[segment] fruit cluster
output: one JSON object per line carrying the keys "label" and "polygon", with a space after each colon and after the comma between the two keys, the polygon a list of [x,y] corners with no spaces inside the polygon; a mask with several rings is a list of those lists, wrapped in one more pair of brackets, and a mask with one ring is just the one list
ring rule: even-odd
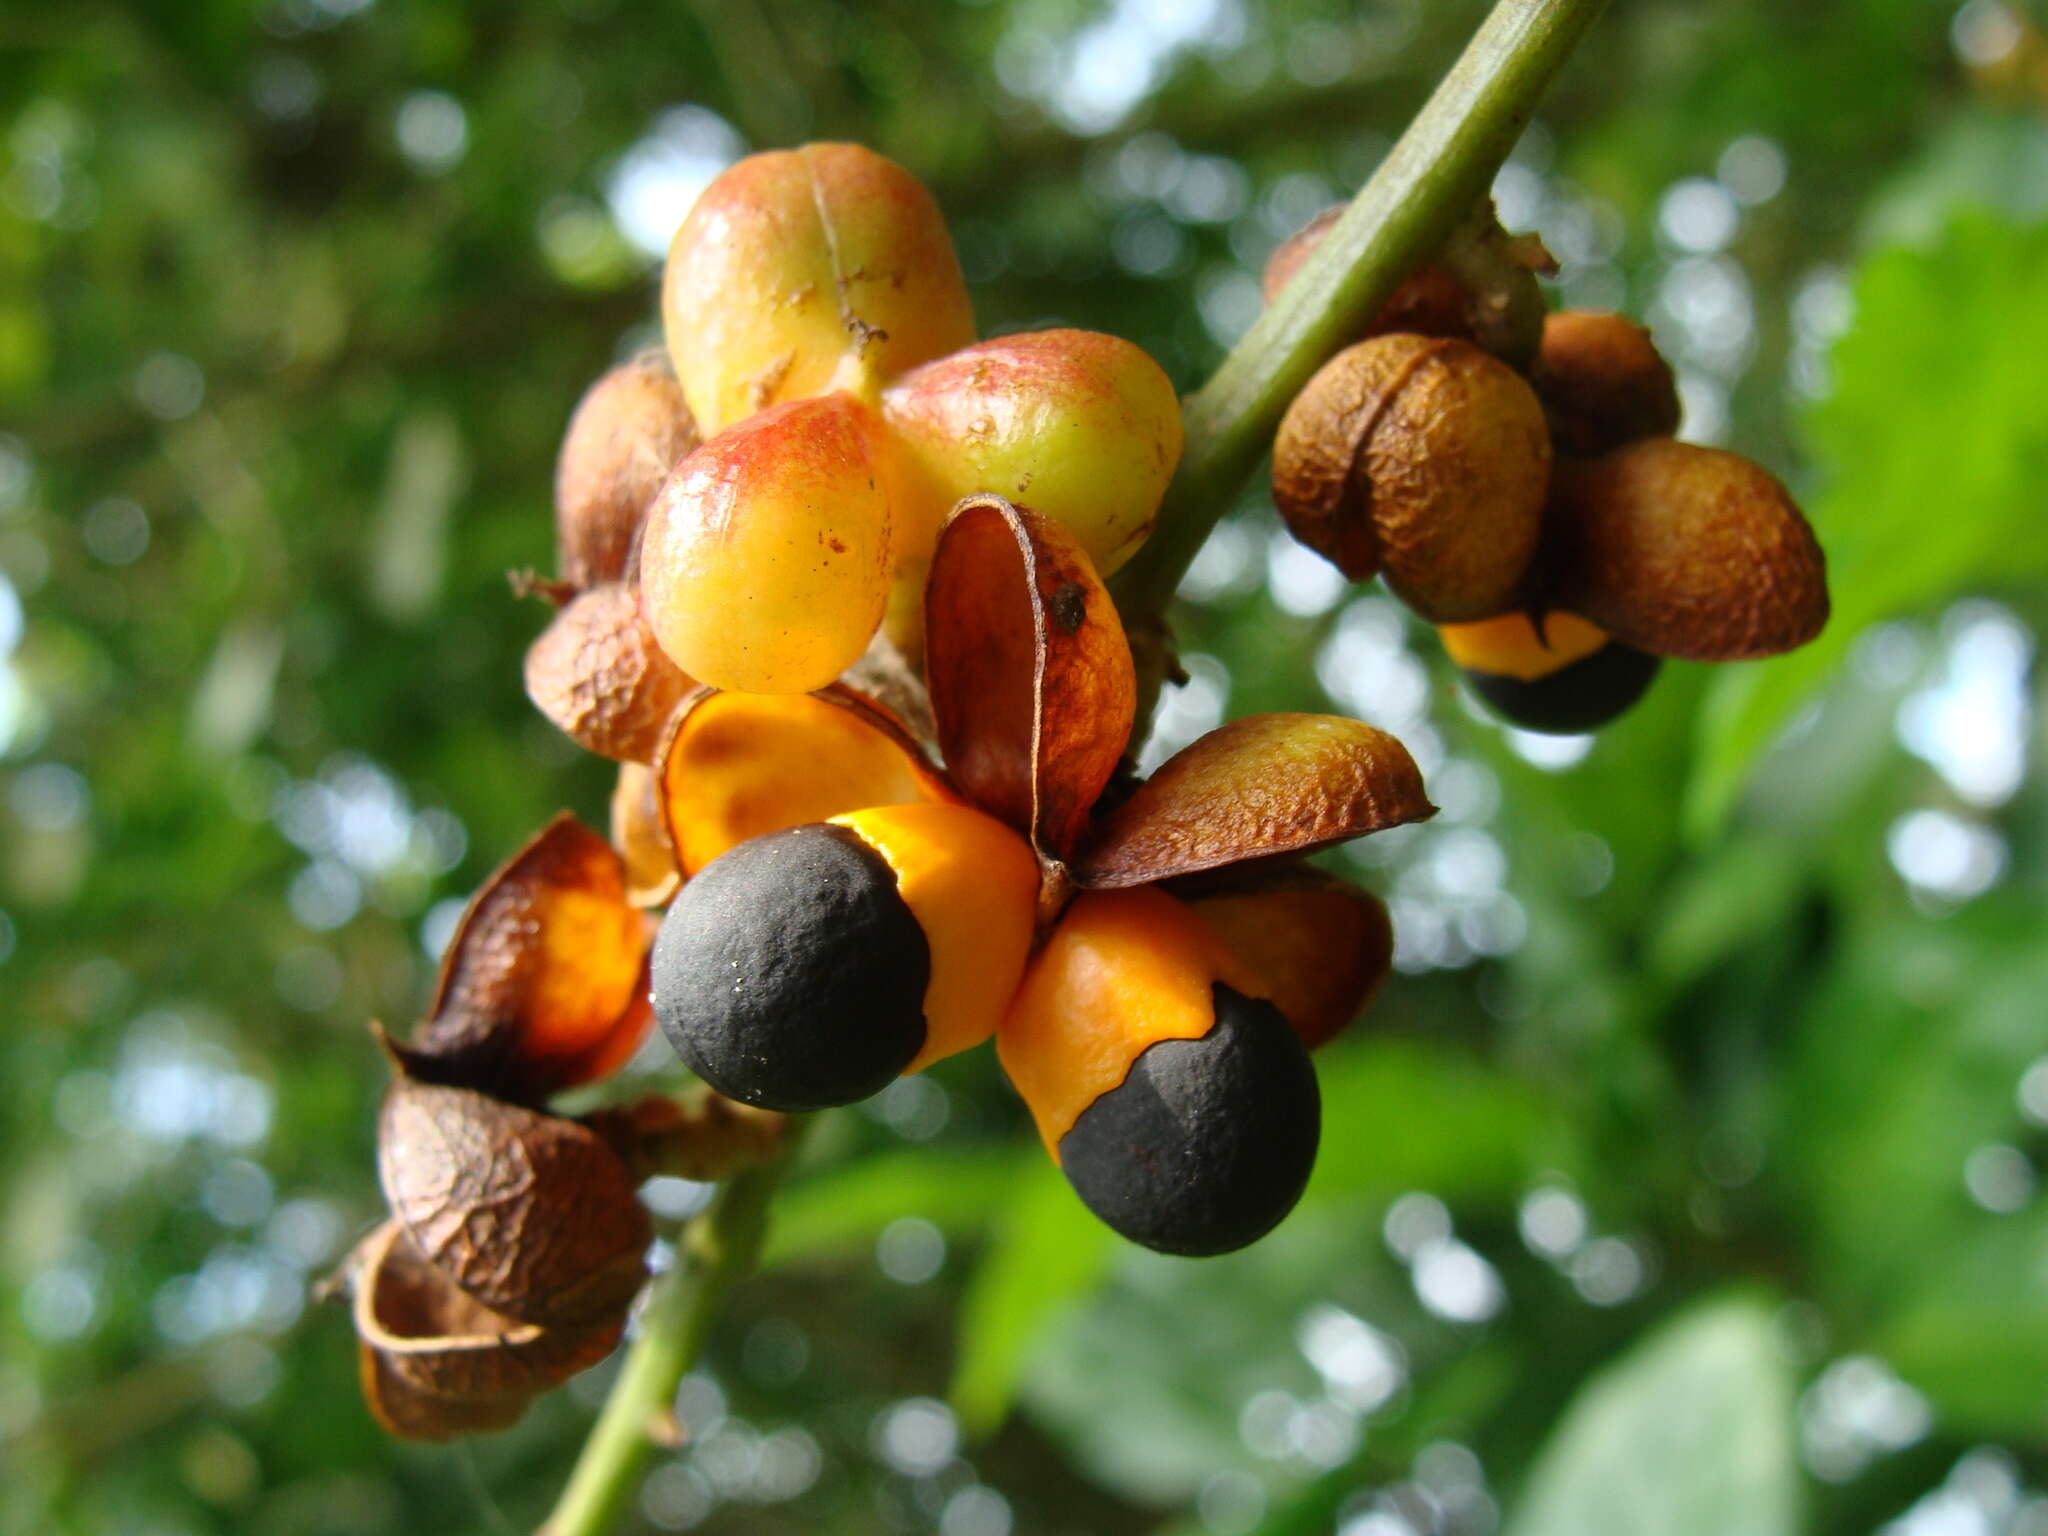
{"label": "fruit cluster", "polygon": [[[396,1072],[379,1124],[379,1172],[391,1213],[346,1266],[370,1404],[395,1434],[435,1437],[496,1427],[617,1341],[651,1236],[636,1184],[657,1167],[709,1179],[774,1153],[787,1114],[844,1104],[991,1038],[1049,1153],[1091,1211],[1132,1240],[1172,1254],[1220,1254],[1261,1237],[1296,1203],[1315,1160],[1321,1108],[1309,1053],[1357,1016],[1385,976],[1393,947],[1384,905],[1305,861],[1323,847],[1434,814],[1402,744],[1357,720],[1275,713],[1224,724],[1140,780],[1129,766],[1140,679],[1103,576],[1144,540],[1181,450],[1178,402],[1156,363],[1118,339],[1062,329],[976,343],[957,264],[930,197],[900,168],[856,146],[818,145],[745,159],[708,188],[675,237],[662,293],[667,347],[611,370],[584,395],[562,443],[555,489],[558,578],[527,581],[558,609],[525,658],[528,695],[573,740],[620,763],[608,840],[562,815],[484,885],[454,935],[426,1019],[403,1044],[379,1036]],[[1641,692],[1656,655],[1753,656],[1805,639],[1826,613],[1818,551],[1783,491],[1754,465],[1663,439],[1677,418],[1670,375],[1639,330],[1612,317],[1543,316],[1524,250],[1493,231],[1456,240],[1294,402],[1275,453],[1276,498],[1296,533],[1356,578],[1383,572],[1504,712],[1547,728],[1585,728]],[[655,1022],[709,1092],[563,1118],[547,1101],[618,1068]],[[1276,288],[1321,231],[1312,227],[1274,258]]]}
{"label": "fruit cluster", "polygon": [[1060,523],[994,495],[963,500],[937,542],[925,596],[926,682],[938,758],[882,703],[844,684],[795,698],[698,689],[681,705],[621,837],[667,856],[648,889],[672,895],[652,950],[653,1011],[686,1065],[722,1094],[767,1109],[808,1110],[843,1104],[992,1037],[1050,1152],[1089,1207],[1126,1237],[1177,1254],[1226,1252],[1264,1234],[1299,1197],[1315,1153],[1319,1101],[1306,1053],[1352,1018],[1384,975],[1392,946],[1377,900],[1299,862],[1311,850],[1431,814],[1414,762],[1393,738],[1356,721],[1304,714],[1247,717],[1196,741],[1141,783],[1120,772],[1134,722],[1137,679],[1122,627],[1085,549]]}
{"label": "fruit cluster", "polygon": [[[1394,739],[1352,720],[1273,714],[1224,726],[1139,783],[1126,767],[1139,691],[1129,646],[1102,579],[1147,533],[1180,450],[1178,402],[1159,367],[1128,342],[1066,329],[974,343],[956,262],[928,195],[895,165],[853,146],[823,145],[742,161],[709,189],[676,236],[662,299],[669,346],[607,372],[576,407],[555,477],[558,578],[527,581],[558,609],[525,658],[528,695],[573,740],[620,763],[609,842],[563,815],[489,880],[459,925],[425,1020],[404,1044],[379,1036],[396,1072],[379,1125],[380,1174],[391,1213],[347,1265],[369,1402],[393,1432],[431,1438],[509,1424],[532,1396],[602,1356],[618,1337],[650,1234],[634,1186],[655,1166],[710,1177],[771,1150],[787,1112],[847,1103],[992,1036],[1052,1155],[1093,1210],[1135,1240],[1178,1253],[1217,1253],[1256,1239],[1293,1206],[1315,1156],[1320,1104],[1307,1052],[1355,1017],[1388,969],[1392,936],[1378,900],[1301,862],[1317,847],[1431,814],[1414,763]],[[547,1111],[554,1093],[607,1075],[635,1050],[655,1016],[683,1059],[716,1092],[687,1109],[663,1098],[572,1120]]]}
{"label": "fruit cluster", "polygon": [[[1585,732],[1617,716],[1646,692],[1663,657],[1722,662],[1773,655],[1811,640],[1829,612],[1822,551],[1783,485],[1741,456],[1673,440],[1681,412],[1672,372],[1644,329],[1618,314],[1544,311],[1533,272],[1548,260],[1532,242],[1508,240],[1489,219],[1456,235],[1439,259],[1404,282],[1357,341],[1326,363],[1291,404],[1274,449],[1273,499],[1295,536],[1356,581],[1378,574],[1414,612],[1437,627],[1446,650],[1487,704],[1511,722],[1540,731]],[[1330,209],[1275,252],[1263,279],[1269,300],[1280,292],[1343,210]]]}

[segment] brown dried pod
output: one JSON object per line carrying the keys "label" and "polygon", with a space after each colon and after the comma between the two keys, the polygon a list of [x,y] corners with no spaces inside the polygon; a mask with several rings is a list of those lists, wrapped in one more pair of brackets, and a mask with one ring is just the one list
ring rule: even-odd
{"label": "brown dried pod", "polygon": [[381,1225],[362,1243],[353,1284],[353,1320],[360,1342],[361,1371],[366,1401],[386,1430],[406,1438],[437,1439],[503,1428],[517,1419],[531,1398],[602,1360],[616,1344],[625,1322],[623,1304],[611,1318],[574,1328],[549,1328],[495,1311],[460,1289],[426,1259],[398,1220]]}
{"label": "brown dried pod", "polygon": [[640,1287],[651,1228],[628,1170],[605,1140],[581,1124],[460,1089],[431,1085],[401,1075],[387,1091],[378,1130],[379,1174],[387,1200],[426,1260],[476,1300],[511,1317],[552,1327],[587,1327],[617,1315]]}
{"label": "brown dried pod", "polygon": [[1628,645],[1655,655],[1702,661],[1729,661],[1771,656],[1801,646],[1820,632],[1829,613],[1824,556],[1805,518],[1783,485],[1757,464],[1734,453],[1656,438],[1630,444],[1593,461],[1561,461],[1549,512],[1545,557],[1553,602],[1588,619]]}
{"label": "brown dried pod", "polygon": [[562,608],[527,650],[524,668],[525,691],[541,713],[578,744],[599,755],[621,761],[651,763],[673,709],[694,685],[693,680],[670,660],[641,616],[636,588],[628,583],[606,582],[588,588]]}
{"label": "brown dried pod", "polygon": [[1319,848],[1434,815],[1415,762],[1404,746],[1390,734],[1346,717],[1289,713],[1245,716],[1208,733],[1169,759],[1100,822],[1074,868],[1081,885],[1097,889],[1124,888]]}
{"label": "brown dried pod", "polygon": [[1420,615],[1438,624],[1484,618],[1511,608],[1538,544],[1551,450],[1540,403],[1526,382],[1509,367],[1468,342],[1403,334],[1380,337],[1347,347],[1319,371],[1290,406],[1276,440],[1273,468],[1274,501],[1296,536],[1357,581],[1381,569],[1390,588]]}
{"label": "brown dried pod", "polygon": [[1564,454],[1590,458],[1637,439],[1675,434],[1681,415],[1673,370],[1657,350],[1648,329],[1619,314],[1585,311],[1561,311],[1547,316],[1532,379],[1547,415],[1555,449]]}
{"label": "brown dried pod", "polygon": [[682,877],[662,822],[658,775],[653,768],[637,762],[621,763],[610,805],[610,838],[620,857],[625,871],[626,899],[637,908],[663,907],[681,886]]}
{"label": "brown dried pod", "polygon": [[[1468,340],[1516,366],[1524,366],[1534,354],[1545,306],[1534,272],[1554,267],[1534,237],[1508,237],[1493,220],[1489,215],[1455,234],[1436,260],[1415,270],[1402,281],[1359,335],[1363,338],[1400,332]],[[1261,275],[1263,300],[1273,302],[1348,207],[1338,203],[1318,214],[1272,253]]]}
{"label": "brown dried pod", "polygon": [[641,517],[675,463],[697,446],[700,438],[664,349],[650,348],[600,377],[584,394],[569,422],[556,465],[555,494],[559,573],[576,587],[624,578]]}
{"label": "brown dried pod", "polygon": [[618,854],[597,834],[563,812],[499,869],[475,894],[448,947],[426,1021],[409,1043],[389,1047],[410,1073],[425,1080],[484,1089],[501,1098],[533,1102],[569,1086],[607,1076],[632,1055],[652,1023],[644,970],[651,934],[646,916],[627,900],[625,872]]}

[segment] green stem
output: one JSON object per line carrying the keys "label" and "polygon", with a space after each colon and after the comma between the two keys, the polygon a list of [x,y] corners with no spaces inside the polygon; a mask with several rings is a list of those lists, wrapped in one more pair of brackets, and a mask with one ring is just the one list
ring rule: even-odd
{"label": "green stem", "polygon": [[1153,535],[1112,583],[1120,611],[1149,676],[1140,679],[1144,703],[1154,697],[1170,657],[1165,612],[1186,570],[1216,522],[1230,508],[1268,448],[1288,405],[1322,363],[1361,333],[1401,280],[1436,249],[1486,192],[1555,72],[1604,8],[1607,0],[1499,0],[1467,48],[1366,185],[1295,276],[1184,407],[1185,448]]}
{"label": "green stem", "polygon": [[769,1204],[803,1130],[801,1119],[793,1121],[779,1157],[735,1176],[724,1186],[709,1212],[690,1226],[675,1264],[654,1282],[640,1318],[638,1334],[553,1512],[536,1536],[602,1536],[612,1530],[636,1494],[647,1463],[658,1446],[674,1443],[673,1401],[681,1378],[697,1358],[726,1297],[756,1267],[766,1230]]}

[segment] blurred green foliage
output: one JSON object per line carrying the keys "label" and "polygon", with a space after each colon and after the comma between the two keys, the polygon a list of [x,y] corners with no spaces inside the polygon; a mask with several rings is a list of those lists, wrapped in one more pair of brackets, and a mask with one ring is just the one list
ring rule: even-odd
{"label": "blurred green foliage", "polygon": [[[1394,898],[1402,967],[1366,1021],[1323,1058],[1327,1138],[1310,1198],[1266,1244],[1200,1265],[1134,1252],[1084,1220],[983,1052],[829,1119],[781,1208],[768,1272],[740,1298],[679,1406],[693,1441],[659,1468],[641,1504],[647,1528],[725,1530],[1454,1534],[2045,1531],[2048,1209],[2034,1191],[2048,1117],[2048,811],[2038,667],[2048,455],[2048,45],[2020,0],[1823,0],[1801,7],[1657,0],[1613,8],[1498,185],[1509,224],[1540,229],[1563,260],[1558,300],[1641,313],[1683,369],[1690,430],[1759,456],[1804,491],[1832,556],[1837,620],[1809,652],[1758,668],[1668,667],[1648,703],[1587,748],[1510,738],[1464,702],[1425,632],[1291,557],[1256,486],[1198,563],[1182,625],[1195,682],[1166,701],[1168,735],[1262,707],[1339,707],[1396,728],[1424,761],[1445,816],[1338,862]],[[16,7],[0,28],[0,1252],[0,1530],[337,1533],[528,1529],[547,1508],[603,1389],[602,1370],[473,1447],[395,1446],[359,1408],[346,1321],[305,1292],[373,1215],[371,1018],[410,1022],[459,898],[561,804],[600,822],[608,781],[525,705],[518,658],[541,621],[503,573],[548,564],[550,460],[579,390],[652,333],[654,258],[639,244],[722,157],[810,137],[861,138],[928,177],[954,225],[985,332],[1063,322],[1129,335],[1192,387],[1247,321],[1264,253],[1368,172],[1482,13],[1479,3],[1019,0],[402,6],[390,0]],[[628,1083],[668,1080],[652,1051]]]}

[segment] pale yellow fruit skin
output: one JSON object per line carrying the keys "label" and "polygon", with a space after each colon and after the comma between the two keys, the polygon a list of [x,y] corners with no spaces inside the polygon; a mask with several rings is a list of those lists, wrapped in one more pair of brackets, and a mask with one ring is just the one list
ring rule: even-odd
{"label": "pale yellow fruit skin", "polygon": [[891,497],[882,427],[871,411],[847,394],[834,394],[777,406],[719,434],[680,464],[650,509],[639,556],[642,610],[664,652],[692,677],[718,688],[755,693],[803,693],[825,686],[861,656],[883,615],[890,586]]}
{"label": "pale yellow fruit skin", "polygon": [[707,436],[768,406],[839,389],[872,399],[883,383],[903,371],[973,342],[972,310],[949,235],[931,195],[904,168],[858,145],[825,143],[751,156],[725,171],[701,196],[675,235],[664,275],[662,309],[667,345],[691,413]]}
{"label": "pale yellow fruit skin", "polygon": [[882,412],[907,450],[913,471],[912,502],[899,533],[899,567],[909,576],[923,570],[948,511],[964,495],[993,492],[1059,521],[1073,534],[1105,577],[1135,553],[1149,532],[1182,450],[1181,413],[1172,383],[1151,356],[1129,342],[1099,333],[1063,329],[1004,336],[924,365],[900,379],[883,394]]}

